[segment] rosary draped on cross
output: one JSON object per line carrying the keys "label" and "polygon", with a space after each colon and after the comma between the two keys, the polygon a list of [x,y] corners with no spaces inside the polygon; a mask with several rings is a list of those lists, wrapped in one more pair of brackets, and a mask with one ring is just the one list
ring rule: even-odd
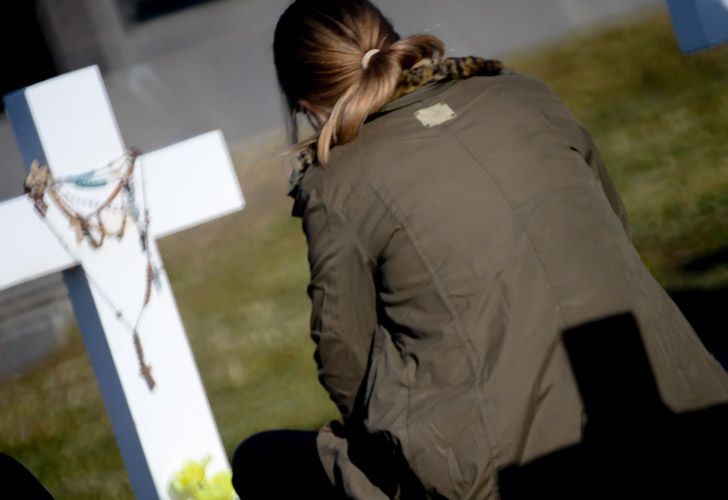
{"label": "rosary draped on cross", "polygon": [[[146,284],[141,309],[133,324],[114,303],[97,280],[85,270],[88,279],[119,320],[131,332],[142,376],[151,391],[155,385],[150,366],[146,362],[138,330],[145,310],[150,302],[153,286],[160,287],[158,267],[153,263],[149,240],[149,226],[150,218],[146,196],[143,171],[141,177],[141,191],[143,202],[143,210],[138,206],[134,180],[134,174],[140,152],[129,148],[122,156],[102,167],[75,175],[55,178],[48,167],[35,160],[25,181],[25,191],[34,203],[34,207],[70,256],[80,262],[77,253],[65,240],[58,229],[54,227],[46,216],[49,206],[45,199],[47,195],[67,220],[74,231],[77,245],[86,240],[93,249],[101,249],[107,236],[121,240],[124,236],[129,222],[136,226],[139,235],[141,250],[146,256]],[[71,193],[73,189],[83,191],[106,188],[112,185],[113,189],[101,200],[81,197]],[[115,228],[111,225],[112,214],[116,214],[117,223]]]}

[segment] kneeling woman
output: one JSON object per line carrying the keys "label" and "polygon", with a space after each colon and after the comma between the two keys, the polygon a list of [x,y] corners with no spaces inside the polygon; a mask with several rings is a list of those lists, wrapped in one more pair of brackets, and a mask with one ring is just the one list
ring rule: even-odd
{"label": "kneeling woman", "polygon": [[496,473],[500,467],[526,461],[581,440],[583,407],[559,336],[565,328],[626,310],[637,318],[662,397],[673,410],[682,411],[728,400],[728,376],[706,351],[683,316],[643,265],[628,237],[625,209],[590,136],[553,92],[539,80],[502,71],[499,63],[478,58],[444,58],[443,42],[432,36],[399,37],[382,13],[366,0],[311,0],[294,2],[281,17],[276,28],[274,50],[277,73],[293,117],[304,112],[318,132],[313,144],[299,144],[301,169],[294,191],[294,212],[302,218],[309,249],[311,322],[320,379],[340,410],[342,419],[313,435],[294,433],[263,434],[243,443],[236,454],[234,482],[242,497],[275,497],[286,486],[302,497],[342,496],[365,498],[441,496],[454,499],[497,497]]}

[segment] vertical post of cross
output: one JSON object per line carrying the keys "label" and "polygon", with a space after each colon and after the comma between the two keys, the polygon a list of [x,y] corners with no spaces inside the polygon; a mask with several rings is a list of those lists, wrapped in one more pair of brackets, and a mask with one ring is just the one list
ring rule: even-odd
{"label": "vertical post of cross", "polygon": [[[62,269],[73,306],[135,494],[139,498],[167,498],[170,479],[186,460],[199,460],[209,455],[212,472],[230,468],[165,272],[161,268],[158,278],[161,287],[155,291],[138,328],[147,362],[153,368],[156,385],[151,392],[142,378],[129,325],[119,318],[136,319],[142,305],[146,284],[147,257],[140,249],[140,232],[136,226],[128,229],[122,239],[109,239],[97,250],[83,242],[77,243],[61,212],[51,203],[45,221],[41,221],[29,200],[17,198],[0,204],[0,226],[7,241],[0,253],[5,254],[0,265],[0,289]],[[37,84],[5,97],[6,105],[26,166],[36,159],[46,164],[55,176],[72,175],[105,165],[123,154],[125,149],[98,68],[93,66]],[[151,218],[149,244],[154,262],[162,263],[154,239],[241,209],[245,205],[222,134],[215,131],[140,157],[136,175],[144,169]]]}

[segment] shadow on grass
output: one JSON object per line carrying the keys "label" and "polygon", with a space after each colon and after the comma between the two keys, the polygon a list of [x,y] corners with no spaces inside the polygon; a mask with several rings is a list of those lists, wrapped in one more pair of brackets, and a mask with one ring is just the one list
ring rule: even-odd
{"label": "shadow on grass", "polygon": [[690,273],[707,271],[713,267],[728,264],[728,246],[727,246],[716,251],[693,260],[682,265],[680,269],[685,272],[690,272]]}
{"label": "shadow on grass", "polygon": [[[712,289],[693,289],[671,290],[668,293],[681,310],[696,331],[708,350],[719,360],[728,371],[728,312],[725,307],[728,303],[728,287]],[[697,258],[682,265],[680,270],[690,273],[698,273],[707,271],[714,267],[728,264],[728,246],[714,252]]]}

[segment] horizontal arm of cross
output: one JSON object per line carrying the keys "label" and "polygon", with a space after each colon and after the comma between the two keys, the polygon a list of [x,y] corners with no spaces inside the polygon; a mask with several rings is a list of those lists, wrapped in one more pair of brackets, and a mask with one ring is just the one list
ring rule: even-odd
{"label": "horizontal arm of cross", "polygon": [[[239,210],[244,207],[244,201],[221,131],[213,131],[142,156],[138,159],[144,173],[150,211],[152,236],[158,238],[180,231]],[[0,290],[56,272],[67,269],[77,264],[71,253],[65,250],[53,232],[53,228],[47,225],[34,209],[31,201],[25,197],[18,197],[13,199],[0,203],[0,231],[3,243],[0,249]],[[74,239],[66,237],[67,244],[75,245]],[[66,230],[65,225],[59,225],[56,230]]]}
{"label": "horizontal arm of cross", "polygon": [[26,197],[18,197],[0,203],[0,231],[2,244],[0,248],[0,290],[56,272],[67,269],[77,264],[73,257],[66,252],[57,238],[33,208],[33,203]]}
{"label": "horizontal arm of cross", "polygon": [[[19,138],[26,167],[34,160],[48,161],[53,175],[63,176],[98,167],[117,158],[123,150],[123,143],[98,68],[90,67],[29,87],[6,97],[6,105]],[[244,201],[222,133],[218,130],[204,134],[144,155],[139,158],[151,220],[150,229],[152,239],[162,237],[244,208]],[[33,209],[29,200],[17,198],[0,204],[0,233],[3,244],[0,248],[0,290],[71,267],[78,263],[74,257],[80,254],[73,248],[64,248],[52,231],[66,231],[67,223],[49,213],[50,224],[46,224]],[[70,247],[77,245],[72,238],[65,237],[65,246]]]}
{"label": "horizontal arm of cross", "polygon": [[222,133],[218,130],[201,135],[162,149],[143,155],[140,159],[140,165],[144,172],[151,218],[151,228],[152,236],[158,238],[186,229],[244,208],[244,201],[234,169]]}

